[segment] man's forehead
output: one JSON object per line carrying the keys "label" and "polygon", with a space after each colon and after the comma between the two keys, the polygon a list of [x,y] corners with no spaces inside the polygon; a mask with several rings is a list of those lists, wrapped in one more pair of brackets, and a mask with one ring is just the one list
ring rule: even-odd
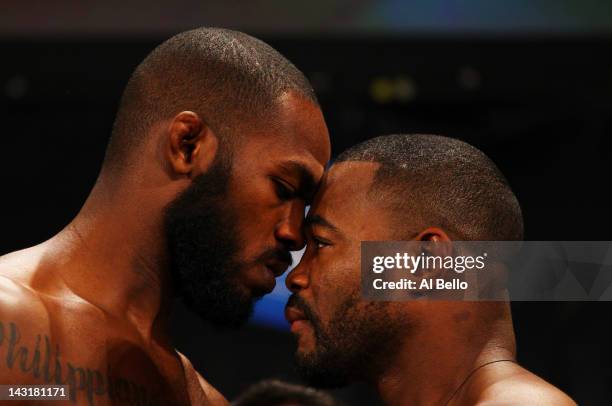
{"label": "man's forehead", "polygon": [[349,194],[357,196],[365,196],[370,188],[380,164],[374,162],[352,161],[344,161],[335,164],[326,172],[323,183],[321,186],[321,192],[328,194]]}
{"label": "man's forehead", "polygon": [[[254,165],[265,163],[269,163],[280,169],[284,169],[294,172],[298,172],[302,175],[309,174],[318,182],[330,157],[331,146],[326,126],[319,108],[312,103],[297,96],[286,101],[288,111],[253,122],[246,130],[241,140],[240,160],[252,160]],[[295,104],[302,105],[299,109]]]}
{"label": "man's forehead", "polygon": [[278,121],[279,136],[286,137],[286,142],[303,146],[315,159],[325,165],[330,157],[331,149],[328,130],[320,107],[311,101],[295,92],[286,92],[279,98]]}
{"label": "man's forehead", "polygon": [[332,223],[335,217],[340,222],[342,218],[360,215],[360,212],[365,209],[368,204],[368,194],[379,165],[378,163],[354,161],[349,161],[334,164],[324,176],[318,191],[312,208],[310,213],[324,216]]}
{"label": "man's forehead", "polygon": [[[272,125],[267,126],[258,124],[253,124],[244,130],[239,138],[234,149],[235,156],[242,160],[263,163],[267,161],[276,163],[284,161],[288,162],[292,161],[300,163],[312,172],[316,169],[322,173],[329,158],[329,139],[327,133],[319,134],[311,134],[307,129],[297,133],[290,128],[283,128]],[[317,139],[322,146],[317,146],[315,142]]]}
{"label": "man's forehead", "polygon": [[371,194],[377,170],[381,165],[377,163],[358,161],[335,163],[324,176],[312,207],[308,214],[307,224],[318,225],[334,232],[342,238],[349,241],[384,240],[389,238],[392,221],[387,208],[380,204],[380,200]]}

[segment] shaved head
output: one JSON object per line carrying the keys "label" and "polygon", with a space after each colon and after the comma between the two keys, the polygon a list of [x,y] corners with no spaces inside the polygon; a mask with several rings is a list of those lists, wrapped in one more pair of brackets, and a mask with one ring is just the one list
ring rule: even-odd
{"label": "shaved head", "polygon": [[105,167],[122,168],[130,162],[130,153],[143,142],[152,126],[161,120],[170,119],[182,111],[194,111],[222,139],[239,135],[242,125],[273,111],[279,97],[284,93],[291,91],[318,105],[314,92],[305,76],[289,61],[266,43],[241,32],[217,28],[199,28],[173,36],[153,50],[135,70],[124,91],[105,158]]}
{"label": "shaved head", "polygon": [[523,240],[523,221],[519,203],[505,178],[494,163],[480,150],[460,140],[441,136],[416,134],[412,135],[401,134],[375,137],[347,150],[338,157],[335,162],[356,161],[371,162],[380,164],[369,192],[371,197],[388,206],[395,214],[397,228],[401,234],[396,237],[402,239],[408,238],[407,233],[421,231],[424,227],[435,226],[445,229],[461,240],[506,241]]}

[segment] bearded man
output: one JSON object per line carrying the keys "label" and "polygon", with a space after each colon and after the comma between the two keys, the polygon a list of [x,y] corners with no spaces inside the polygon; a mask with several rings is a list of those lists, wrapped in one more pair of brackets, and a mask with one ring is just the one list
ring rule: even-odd
{"label": "bearded man", "polygon": [[302,229],[305,205],[310,201],[330,154],[328,131],[312,88],[302,73],[268,44],[242,33],[223,29],[201,28],[176,35],[159,46],[137,67],[125,88],[99,178],[79,214],[61,232],[39,245],[3,256],[0,260],[0,379],[3,384],[68,384],[69,404],[226,405],[226,400],[196,372],[188,360],[175,350],[170,340],[169,314],[177,294],[201,317],[221,326],[239,326],[247,320],[254,300],[273,290],[277,277],[291,264],[290,250],[300,250],[304,244]]}

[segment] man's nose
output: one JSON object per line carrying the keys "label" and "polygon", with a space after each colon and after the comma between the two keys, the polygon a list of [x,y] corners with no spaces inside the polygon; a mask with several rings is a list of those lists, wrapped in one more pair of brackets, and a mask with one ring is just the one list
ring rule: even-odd
{"label": "man's nose", "polygon": [[288,274],[285,280],[286,287],[293,293],[297,293],[302,290],[308,288],[309,282],[309,277],[304,260],[303,256],[299,264]]}
{"label": "man's nose", "polygon": [[305,207],[303,203],[296,203],[291,205],[287,214],[277,226],[275,230],[275,235],[276,239],[282,241],[284,245],[288,247],[289,250],[294,251],[301,250],[305,245],[305,237],[303,228],[305,211]]}

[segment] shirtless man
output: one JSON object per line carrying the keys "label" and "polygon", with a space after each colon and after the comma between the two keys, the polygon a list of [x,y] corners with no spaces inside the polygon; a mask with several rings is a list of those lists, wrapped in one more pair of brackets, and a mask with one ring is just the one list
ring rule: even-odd
{"label": "shirtless man", "polygon": [[480,151],[460,141],[443,137],[420,135],[395,135],[372,139],[341,154],[324,178],[306,221],[307,249],[299,265],[287,277],[286,284],[293,293],[287,305],[286,314],[298,343],[296,358],[300,370],[312,384],[320,386],[340,386],[352,381],[364,381],[374,385],[386,405],[574,405],[573,401],[558,389],[517,364],[515,360],[515,341],[509,305],[506,301],[484,302],[418,300],[399,302],[367,302],[360,298],[360,242],[398,240],[437,243],[455,241],[513,241],[522,239],[523,231],[522,214],[516,198],[496,166]]}
{"label": "shirtless man", "polygon": [[311,199],[330,155],[329,135],[313,91],[303,74],[269,45],[240,32],[203,28],[179,34],[156,48],[136,69],[126,86],[100,175],[82,210],[64,230],[41,244],[0,258],[0,384],[67,384],[72,400],[63,403],[90,405],[222,405],[228,402],[196,373],[188,360],[174,349],[169,339],[169,318],[174,297],[179,294],[195,313],[218,325],[237,326],[247,320],[254,300],[272,290],[276,279],[290,264],[290,250],[300,250],[304,244],[302,229],[305,204]]}

